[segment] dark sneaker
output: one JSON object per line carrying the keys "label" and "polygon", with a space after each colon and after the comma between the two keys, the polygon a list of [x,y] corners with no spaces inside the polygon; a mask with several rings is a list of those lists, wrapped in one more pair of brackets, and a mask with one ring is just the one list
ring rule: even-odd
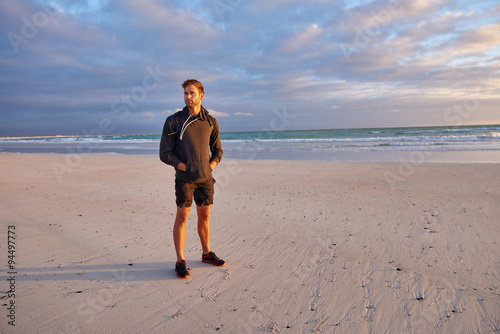
{"label": "dark sneaker", "polygon": [[176,262],[175,271],[178,277],[182,279],[185,279],[189,277],[189,273],[186,267],[186,262],[185,260],[181,260],[183,261]]}
{"label": "dark sneaker", "polygon": [[223,266],[225,265],[225,261],[222,260],[217,257],[214,252],[210,252],[207,254],[202,254],[202,262],[206,263],[210,263],[216,266]]}

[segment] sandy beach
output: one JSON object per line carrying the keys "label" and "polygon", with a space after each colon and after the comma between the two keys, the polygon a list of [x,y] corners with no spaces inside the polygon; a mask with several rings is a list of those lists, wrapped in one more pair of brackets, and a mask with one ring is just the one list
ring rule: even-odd
{"label": "sandy beach", "polygon": [[[224,159],[214,172],[217,184],[211,220],[211,244],[214,251],[228,263],[225,267],[215,267],[201,262],[201,249],[196,230],[196,214],[194,209],[187,225],[186,257],[191,276],[188,280],[179,280],[174,273],[175,253],[171,236],[175,209],[173,185],[175,171],[153,155],[90,154],[85,155],[2,153],[0,157],[1,204],[0,263],[2,268],[0,290],[0,332],[5,333],[338,333],[492,333],[500,331],[500,165],[496,164],[386,163],[243,160]],[[15,263],[9,269],[8,236],[13,238]]]}

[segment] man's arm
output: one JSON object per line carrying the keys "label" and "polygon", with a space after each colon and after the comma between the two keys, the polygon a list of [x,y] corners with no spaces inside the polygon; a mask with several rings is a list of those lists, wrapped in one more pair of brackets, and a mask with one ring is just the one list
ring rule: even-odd
{"label": "man's arm", "polygon": [[185,172],[186,166],[181,161],[174,153],[175,149],[175,137],[176,131],[175,126],[175,122],[173,118],[169,117],[165,122],[162,133],[159,152],[160,160],[169,165],[182,170],[182,164]]}
{"label": "man's arm", "polygon": [[213,117],[213,121],[214,127],[211,134],[210,139],[210,150],[211,152],[210,165],[212,169],[213,170],[221,160],[222,158],[223,153],[219,131],[218,123]]}

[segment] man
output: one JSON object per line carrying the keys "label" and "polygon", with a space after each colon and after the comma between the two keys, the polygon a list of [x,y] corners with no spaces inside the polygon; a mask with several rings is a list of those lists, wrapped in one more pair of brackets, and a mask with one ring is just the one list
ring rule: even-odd
{"label": "man", "polygon": [[177,211],[173,231],[173,236],[177,258],[175,269],[178,278],[188,278],[189,276],[184,255],[185,227],[190,212],[193,196],[197,207],[198,223],[198,232],[203,252],[201,261],[222,267],[226,263],[217,257],[210,249],[210,230],[209,226],[210,208],[213,203],[214,186],[215,180],[212,176],[212,171],[220,161],[223,154],[217,121],[208,112],[201,104],[204,97],[204,87],[198,80],[190,79],[181,84],[184,90],[184,99],[186,107],[167,118],[163,130],[160,146],[160,159],[165,163],[172,166],[176,169],[175,182],[175,187]]}

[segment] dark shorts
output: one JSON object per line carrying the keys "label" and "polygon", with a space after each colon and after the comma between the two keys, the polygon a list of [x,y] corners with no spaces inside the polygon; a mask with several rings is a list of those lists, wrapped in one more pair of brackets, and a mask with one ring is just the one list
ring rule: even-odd
{"label": "dark shorts", "polygon": [[191,207],[193,198],[193,195],[196,205],[200,206],[204,206],[213,205],[214,186],[215,180],[213,178],[207,181],[194,183],[183,182],[175,178],[175,183],[176,205],[179,207]]}

